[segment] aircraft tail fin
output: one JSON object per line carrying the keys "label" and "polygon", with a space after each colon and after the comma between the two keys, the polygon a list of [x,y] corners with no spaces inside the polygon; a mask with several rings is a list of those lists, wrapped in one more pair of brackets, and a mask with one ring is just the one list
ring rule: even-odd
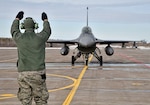
{"label": "aircraft tail fin", "polygon": [[87,27],[88,25],[88,6],[87,8]]}

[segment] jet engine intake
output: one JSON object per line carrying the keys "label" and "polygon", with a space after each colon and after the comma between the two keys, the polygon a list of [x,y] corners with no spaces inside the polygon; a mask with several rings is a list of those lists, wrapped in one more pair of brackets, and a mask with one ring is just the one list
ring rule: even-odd
{"label": "jet engine intake", "polygon": [[113,48],[109,45],[107,47],[106,45],[105,51],[108,56],[112,56],[114,53],[114,52]]}
{"label": "jet engine intake", "polygon": [[61,48],[60,53],[60,54],[64,56],[68,54],[69,52],[69,47],[67,46],[65,46]]}

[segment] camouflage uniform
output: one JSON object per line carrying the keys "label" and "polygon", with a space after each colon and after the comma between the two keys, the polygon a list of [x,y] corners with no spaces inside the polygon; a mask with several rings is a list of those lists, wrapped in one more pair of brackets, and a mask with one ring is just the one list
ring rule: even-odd
{"label": "camouflage uniform", "polygon": [[45,60],[45,43],[48,39],[51,33],[51,30],[50,25],[48,21],[43,20],[43,30],[39,33],[35,33],[33,28],[35,23],[34,22],[31,17],[27,21],[26,19],[25,28],[25,32],[23,33],[20,32],[19,25],[19,20],[15,19],[11,27],[11,33],[13,38],[16,43],[18,50],[18,63],[17,61],[19,75],[18,78],[19,89],[18,93],[18,97],[20,101],[21,101],[23,105],[32,105],[32,99],[34,98],[36,105],[47,105],[47,101],[49,97],[49,94],[46,85],[46,79]]}
{"label": "camouflage uniform", "polygon": [[47,101],[49,97],[49,95],[48,91],[46,87],[45,78],[46,80],[45,76],[45,72],[44,70],[42,71],[38,71],[24,72],[20,72],[18,77],[19,89],[18,94],[18,98],[22,103],[24,105],[32,105],[32,99],[33,97],[36,104],[37,105],[47,105]]}

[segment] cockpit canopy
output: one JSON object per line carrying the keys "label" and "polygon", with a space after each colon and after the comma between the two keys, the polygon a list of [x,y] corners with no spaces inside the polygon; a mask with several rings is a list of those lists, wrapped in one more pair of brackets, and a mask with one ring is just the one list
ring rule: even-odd
{"label": "cockpit canopy", "polygon": [[82,28],[82,33],[92,33],[92,29],[90,27],[86,26]]}

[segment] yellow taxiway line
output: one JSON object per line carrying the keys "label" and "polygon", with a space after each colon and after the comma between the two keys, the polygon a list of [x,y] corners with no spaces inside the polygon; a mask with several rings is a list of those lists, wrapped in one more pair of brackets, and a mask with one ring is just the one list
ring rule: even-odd
{"label": "yellow taxiway line", "polygon": [[[75,85],[76,81],[76,79],[71,77],[62,75],[52,74],[47,74],[48,76],[52,76],[56,77],[65,78],[73,81],[73,83],[69,85],[62,87],[56,89],[48,90],[48,92],[52,92],[61,90],[73,87]],[[14,94],[0,94],[0,100],[2,100],[11,98],[15,98],[18,97]]]}
{"label": "yellow taxiway line", "polygon": [[[46,75],[58,77],[65,78],[69,79],[73,81],[73,83],[67,86],[66,86],[59,88],[51,90],[47,90],[50,92],[58,91],[59,90],[63,90],[64,89],[73,87],[71,91],[68,95],[66,99],[63,104],[64,105],[69,105],[71,102],[78,88],[83,77],[85,73],[88,68],[88,66],[84,66],[84,67],[79,76],[78,79],[76,79],[68,76],[53,74],[48,74]],[[18,97],[14,94],[0,94],[0,100],[12,98],[15,98]],[[93,55],[89,58],[89,62],[92,60],[93,56]]]}
{"label": "yellow taxiway line", "polygon": [[[85,73],[88,68],[88,66],[84,66],[84,67],[81,72],[77,80],[76,81],[75,85],[74,86],[70,92],[62,105],[70,105],[71,102],[78,88]],[[92,59],[93,57],[93,55],[89,58],[89,63]]]}
{"label": "yellow taxiway line", "polygon": [[0,96],[0,100],[6,99],[18,97],[16,95],[12,94],[3,94],[1,95]]}
{"label": "yellow taxiway line", "polygon": [[76,82],[76,79],[71,77],[62,75],[52,74],[48,74],[46,75],[57,77],[65,78],[69,79],[73,81],[73,84],[70,84],[70,85],[59,88],[51,90],[47,90],[50,92],[52,92],[65,89],[69,88],[74,86]]}

